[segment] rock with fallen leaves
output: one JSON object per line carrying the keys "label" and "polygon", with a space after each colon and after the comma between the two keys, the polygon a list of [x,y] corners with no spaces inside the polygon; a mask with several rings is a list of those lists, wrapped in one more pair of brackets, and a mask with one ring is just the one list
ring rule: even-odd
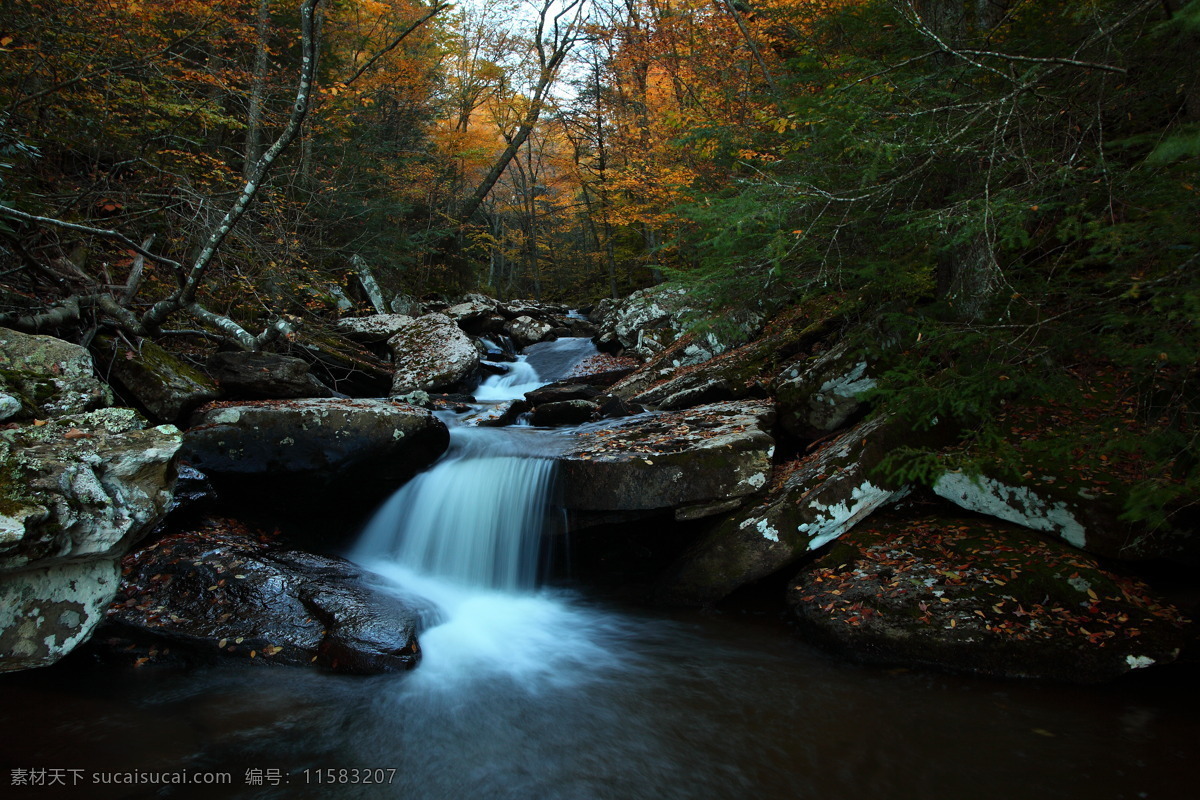
{"label": "rock with fallen leaves", "polygon": [[417,318],[403,327],[387,341],[393,353],[395,367],[391,395],[399,395],[414,391],[451,391],[474,373],[479,365],[480,355],[473,342],[450,317],[439,313],[431,313]]}
{"label": "rock with fallen leaves", "polygon": [[419,601],[403,599],[392,587],[347,561],[278,547],[232,520],[214,520],[197,530],[173,534],[125,558],[119,592],[108,612],[108,622],[96,639],[96,646],[139,665],[162,660],[244,659],[256,664],[314,666],[342,673],[367,674],[410,670],[421,658],[417,637],[422,620],[433,612]]}
{"label": "rock with fallen leaves", "polygon": [[385,342],[413,320],[413,317],[402,314],[378,314],[363,317],[343,318],[336,323],[336,330],[340,333],[355,341],[367,343],[374,343]]}
{"label": "rock with fallen leaves", "polygon": [[700,508],[713,512],[714,504],[741,500],[764,490],[770,473],[774,441],[769,433],[774,413],[769,401],[711,404],[677,412],[647,414],[581,428],[559,463],[563,501],[582,525],[588,512],[673,511],[677,517],[687,517]]}
{"label": "rock with fallen leaves", "polygon": [[0,672],[51,665],[88,639],[117,590],[118,561],[140,537],[163,518],[171,501],[175,477],[175,457],[183,438],[174,426],[152,427],[133,409],[107,408],[0,430]]}
{"label": "rock with fallen leaves", "polygon": [[788,599],[797,618],[812,637],[861,660],[893,664],[929,666],[998,677],[1042,678],[1081,683],[1104,682],[1138,669],[1175,661],[1186,642],[1190,623],[1140,581],[1109,572],[1086,554],[1013,525],[985,519],[930,515],[913,518],[878,518],[843,537],[820,559],[803,569],[790,586]]}
{"label": "rock with fallen leaves", "polygon": [[877,475],[877,466],[894,447],[913,440],[918,435],[891,418],[882,416],[864,422],[839,436],[817,443],[804,457],[776,466],[768,491],[760,503],[729,514],[685,552],[663,580],[659,593],[661,601],[682,605],[705,605],[718,601],[740,587],[774,573],[842,535],[877,510],[906,496],[910,488]]}
{"label": "rock with fallen leaves", "polygon": [[349,493],[338,500],[347,503],[351,497],[377,501],[443,452],[450,440],[445,426],[431,411],[403,403],[381,400],[328,398],[209,404],[198,411],[185,434],[182,458],[209,476],[223,493],[254,495],[259,503],[268,504],[274,499],[287,505],[325,503],[330,493]]}

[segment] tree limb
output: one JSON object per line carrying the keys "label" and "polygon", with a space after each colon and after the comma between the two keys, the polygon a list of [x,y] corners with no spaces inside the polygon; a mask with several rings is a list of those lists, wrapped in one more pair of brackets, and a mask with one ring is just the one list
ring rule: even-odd
{"label": "tree limb", "polygon": [[348,86],[359,78],[381,58],[396,47],[409,35],[426,22],[445,9],[451,7],[451,3],[445,2],[437,2],[433,8],[403,31],[385,47],[378,52],[355,72],[350,78],[341,82],[341,86]]}
{"label": "tree limb", "polygon": [[176,261],[151,252],[119,232],[35,215],[22,212],[4,205],[0,205],[0,215],[28,222],[43,224],[116,240],[127,246],[142,257],[178,269],[182,269],[183,265]]}

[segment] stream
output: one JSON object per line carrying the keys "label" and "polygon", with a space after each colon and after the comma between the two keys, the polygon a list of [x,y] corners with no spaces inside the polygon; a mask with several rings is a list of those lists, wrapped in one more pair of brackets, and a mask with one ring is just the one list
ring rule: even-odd
{"label": "stream", "polygon": [[[12,786],[5,797],[155,798],[274,797],[561,800],[773,799],[1038,798],[1180,798],[1193,783],[1200,707],[1189,674],[1168,669],[1098,688],[995,681],[846,664],[808,645],[774,614],[705,614],[624,607],[577,586],[539,586],[540,534],[553,486],[553,456],[564,433],[521,426],[499,429],[470,426],[468,415],[447,415],[452,446],[436,464],[399,490],[366,527],[349,557],[437,607],[421,637],[423,662],[411,673],[362,678],[239,662],[188,671],[165,668],[122,670],[70,663],[2,678],[0,763],[8,780],[13,769],[67,770],[63,786]],[[505,376],[493,377],[476,393],[479,399],[499,403],[564,374],[590,351],[576,339],[534,347]],[[119,785],[101,779],[108,773],[179,771],[228,775],[227,785]]]}

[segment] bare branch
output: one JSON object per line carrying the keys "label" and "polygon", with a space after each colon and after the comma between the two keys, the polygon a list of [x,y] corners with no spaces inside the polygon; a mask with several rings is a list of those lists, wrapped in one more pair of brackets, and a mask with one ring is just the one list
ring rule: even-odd
{"label": "bare branch", "polygon": [[28,222],[43,224],[116,240],[129,247],[136,253],[153,261],[181,270],[183,265],[176,261],[151,252],[119,232],[111,230],[103,229],[22,212],[4,205],[0,205],[0,215]]}
{"label": "bare branch", "polygon": [[381,58],[396,47],[409,35],[426,22],[442,11],[452,6],[447,2],[439,2],[423,16],[414,22],[358,69],[350,78],[341,82],[341,86],[348,86],[359,78],[367,71]]}
{"label": "bare branch", "polygon": [[1060,58],[1054,57],[1046,58],[1014,55],[990,51],[967,49],[960,49],[956,52],[983,57],[993,57],[1018,62],[1075,66],[1088,69],[1093,69],[1122,74],[1127,74],[1126,69],[1110,65],[1067,58]]}

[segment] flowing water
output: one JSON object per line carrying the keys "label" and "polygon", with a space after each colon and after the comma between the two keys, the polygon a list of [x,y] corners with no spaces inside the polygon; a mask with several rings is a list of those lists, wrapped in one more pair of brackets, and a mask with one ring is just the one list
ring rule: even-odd
{"label": "flowing water", "polygon": [[[78,769],[85,782],[72,787],[13,787],[5,797],[289,797],[554,800],[865,799],[1183,798],[1192,795],[1200,703],[1188,692],[1196,676],[1166,671],[1098,689],[1015,683],[849,665],[811,648],[772,615],[659,613],[618,607],[573,590],[537,587],[538,537],[553,480],[552,457],[563,434],[526,428],[474,429],[455,416],[450,450],[436,465],[395,494],[364,532],[351,557],[437,605],[440,615],[422,635],[423,662],[413,673],[362,678],[239,663],[183,672],[160,669],[105,671],[72,664],[0,679],[0,787],[9,782],[11,769]],[[537,351],[479,392],[497,402],[564,371],[573,358],[562,344]],[[123,786],[91,783],[106,771],[177,770],[226,772],[228,786]]]}

